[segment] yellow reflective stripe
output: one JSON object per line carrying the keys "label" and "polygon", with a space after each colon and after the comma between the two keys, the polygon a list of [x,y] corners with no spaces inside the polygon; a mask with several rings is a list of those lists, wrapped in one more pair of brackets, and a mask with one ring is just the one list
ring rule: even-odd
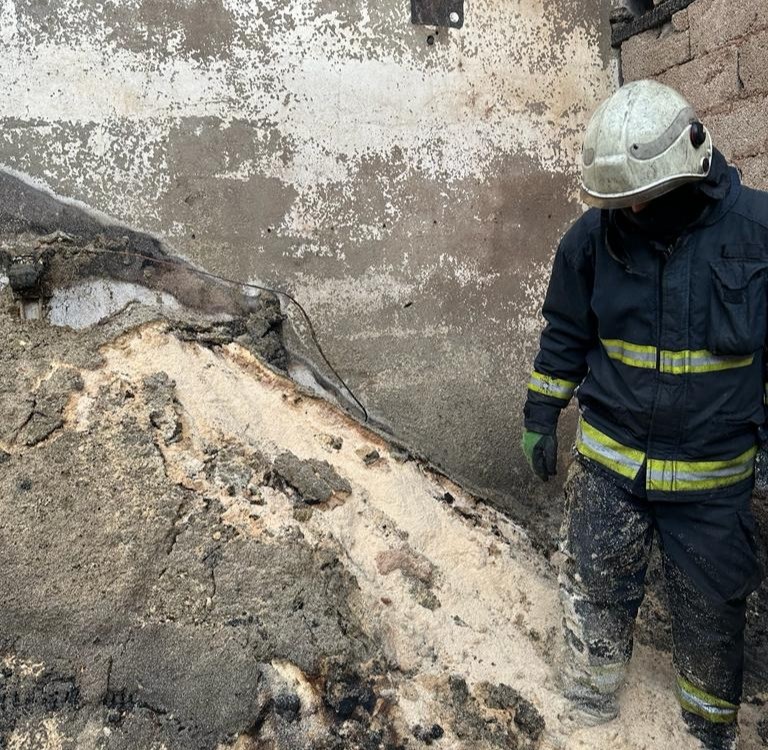
{"label": "yellow reflective stripe", "polygon": [[630,448],[621,444],[590,425],[583,418],[580,419],[576,445],[576,450],[584,456],[593,460],[620,475],[631,479],[635,478],[645,458],[645,454],[641,451]]}
{"label": "yellow reflective stripe", "polygon": [[528,389],[547,396],[567,401],[571,399],[574,391],[578,385],[578,383],[561,379],[554,378],[534,370],[528,384]]}
{"label": "yellow reflective stripe", "polygon": [[660,491],[705,490],[729,486],[749,477],[753,472],[756,447],[753,447],[736,457],[719,461],[685,461],[648,458],[646,489]]}
{"label": "yellow reflective stripe", "polygon": [[600,339],[608,357],[629,366],[645,369],[656,369],[657,357],[659,361],[660,371],[669,374],[688,374],[721,371],[748,366],[754,362],[754,354],[747,355],[727,356],[716,355],[707,350],[663,350],[659,352],[655,346],[647,346],[616,339]]}
{"label": "yellow reflective stripe", "polygon": [[736,356],[725,356],[715,355],[707,350],[690,350],[674,351],[662,350],[660,354],[660,371],[671,374],[685,374],[720,371],[748,366],[754,362],[754,355]]}
{"label": "yellow reflective stripe", "polygon": [[732,723],[737,719],[738,706],[715,696],[697,687],[682,676],[678,676],[676,690],[678,700],[684,709],[715,723]]}
{"label": "yellow reflective stripe", "polygon": [[619,361],[630,366],[648,369],[656,369],[657,350],[656,347],[639,345],[616,339],[601,339],[601,342],[609,358]]}
{"label": "yellow reflective stripe", "polygon": [[[675,492],[682,491],[700,491],[730,486],[750,477],[754,469],[754,460],[757,448],[753,447],[738,456],[725,460],[711,461],[690,461],[648,458],[647,465],[646,488],[651,491]],[[615,473],[633,480],[647,458],[642,451],[625,446],[589,424],[582,418],[579,422],[576,449],[582,455],[602,465]]]}

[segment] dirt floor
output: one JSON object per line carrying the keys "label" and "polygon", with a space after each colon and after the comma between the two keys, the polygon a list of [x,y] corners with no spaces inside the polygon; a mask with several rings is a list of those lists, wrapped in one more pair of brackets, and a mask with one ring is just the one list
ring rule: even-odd
{"label": "dirt floor", "polygon": [[[4,605],[0,609],[0,747],[16,750],[370,749],[379,748],[638,750],[697,747],[682,729],[671,688],[674,676],[669,653],[638,644],[619,719],[599,729],[575,726],[554,682],[560,618],[554,569],[522,528],[255,358],[239,325],[213,323],[193,314],[131,305],[97,325],[81,331],[18,320],[8,309],[0,313],[0,510],[0,565]],[[741,716],[744,750],[768,746],[764,684],[756,678]]]}

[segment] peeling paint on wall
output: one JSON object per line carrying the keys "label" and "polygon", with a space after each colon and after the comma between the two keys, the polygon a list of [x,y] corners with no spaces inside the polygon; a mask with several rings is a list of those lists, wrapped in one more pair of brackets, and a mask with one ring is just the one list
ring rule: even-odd
{"label": "peeling paint on wall", "polygon": [[[501,153],[526,154],[546,170],[571,171],[583,119],[605,90],[608,76],[584,28],[575,27],[566,33],[534,3],[474,2],[466,32],[451,35],[427,54],[416,55],[395,32],[407,29],[407,2],[374,9],[363,2],[358,23],[351,23],[350,8],[324,12],[321,2],[262,2],[257,14],[250,3],[231,0],[216,11],[229,17],[237,38],[205,61],[186,54],[187,40],[183,27],[168,37],[169,47],[138,50],[124,47],[117,13],[141,15],[142,3],[117,3],[113,12],[93,13],[85,30],[80,26],[85,3],[64,0],[39,26],[26,15],[22,3],[5,2],[0,24],[6,55],[0,74],[0,118],[40,130],[40,135],[58,141],[64,124],[81,136],[52,153],[45,170],[49,179],[65,168],[73,181],[88,182],[82,155],[90,155],[102,173],[112,170],[130,184],[155,187],[142,193],[146,209],[167,190],[168,165],[164,145],[176,122],[197,118],[213,119],[222,132],[248,122],[252,158],[239,159],[237,153],[223,153],[221,177],[246,181],[253,175],[274,177],[300,192],[284,229],[308,236],[307,213],[318,219],[325,203],[319,187],[354,179],[364,159],[375,154],[385,159],[397,148],[415,168],[434,178],[449,181],[473,177],[482,181]],[[126,213],[124,196],[112,192],[104,209],[118,215]],[[269,148],[271,137],[283,143],[280,150]]]}

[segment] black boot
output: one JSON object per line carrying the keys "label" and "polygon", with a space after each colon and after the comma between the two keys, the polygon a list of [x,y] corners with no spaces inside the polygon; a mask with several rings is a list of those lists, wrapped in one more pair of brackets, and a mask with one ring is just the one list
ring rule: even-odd
{"label": "black boot", "polygon": [[701,742],[704,750],[737,750],[737,723],[714,723],[695,714],[683,710],[682,715],[689,732]]}

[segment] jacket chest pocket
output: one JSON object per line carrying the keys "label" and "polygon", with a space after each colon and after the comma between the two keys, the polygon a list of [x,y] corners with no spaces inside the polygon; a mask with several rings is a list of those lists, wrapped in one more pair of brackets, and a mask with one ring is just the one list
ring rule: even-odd
{"label": "jacket chest pocket", "polygon": [[711,261],[711,275],[712,289],[710,297],[707,342],[708,349],[717,355],[734,355],[751,353],[762,347],[765,339],[768,300],[766,296],[766,271],[768,264],[762,260],[735,260]]}

